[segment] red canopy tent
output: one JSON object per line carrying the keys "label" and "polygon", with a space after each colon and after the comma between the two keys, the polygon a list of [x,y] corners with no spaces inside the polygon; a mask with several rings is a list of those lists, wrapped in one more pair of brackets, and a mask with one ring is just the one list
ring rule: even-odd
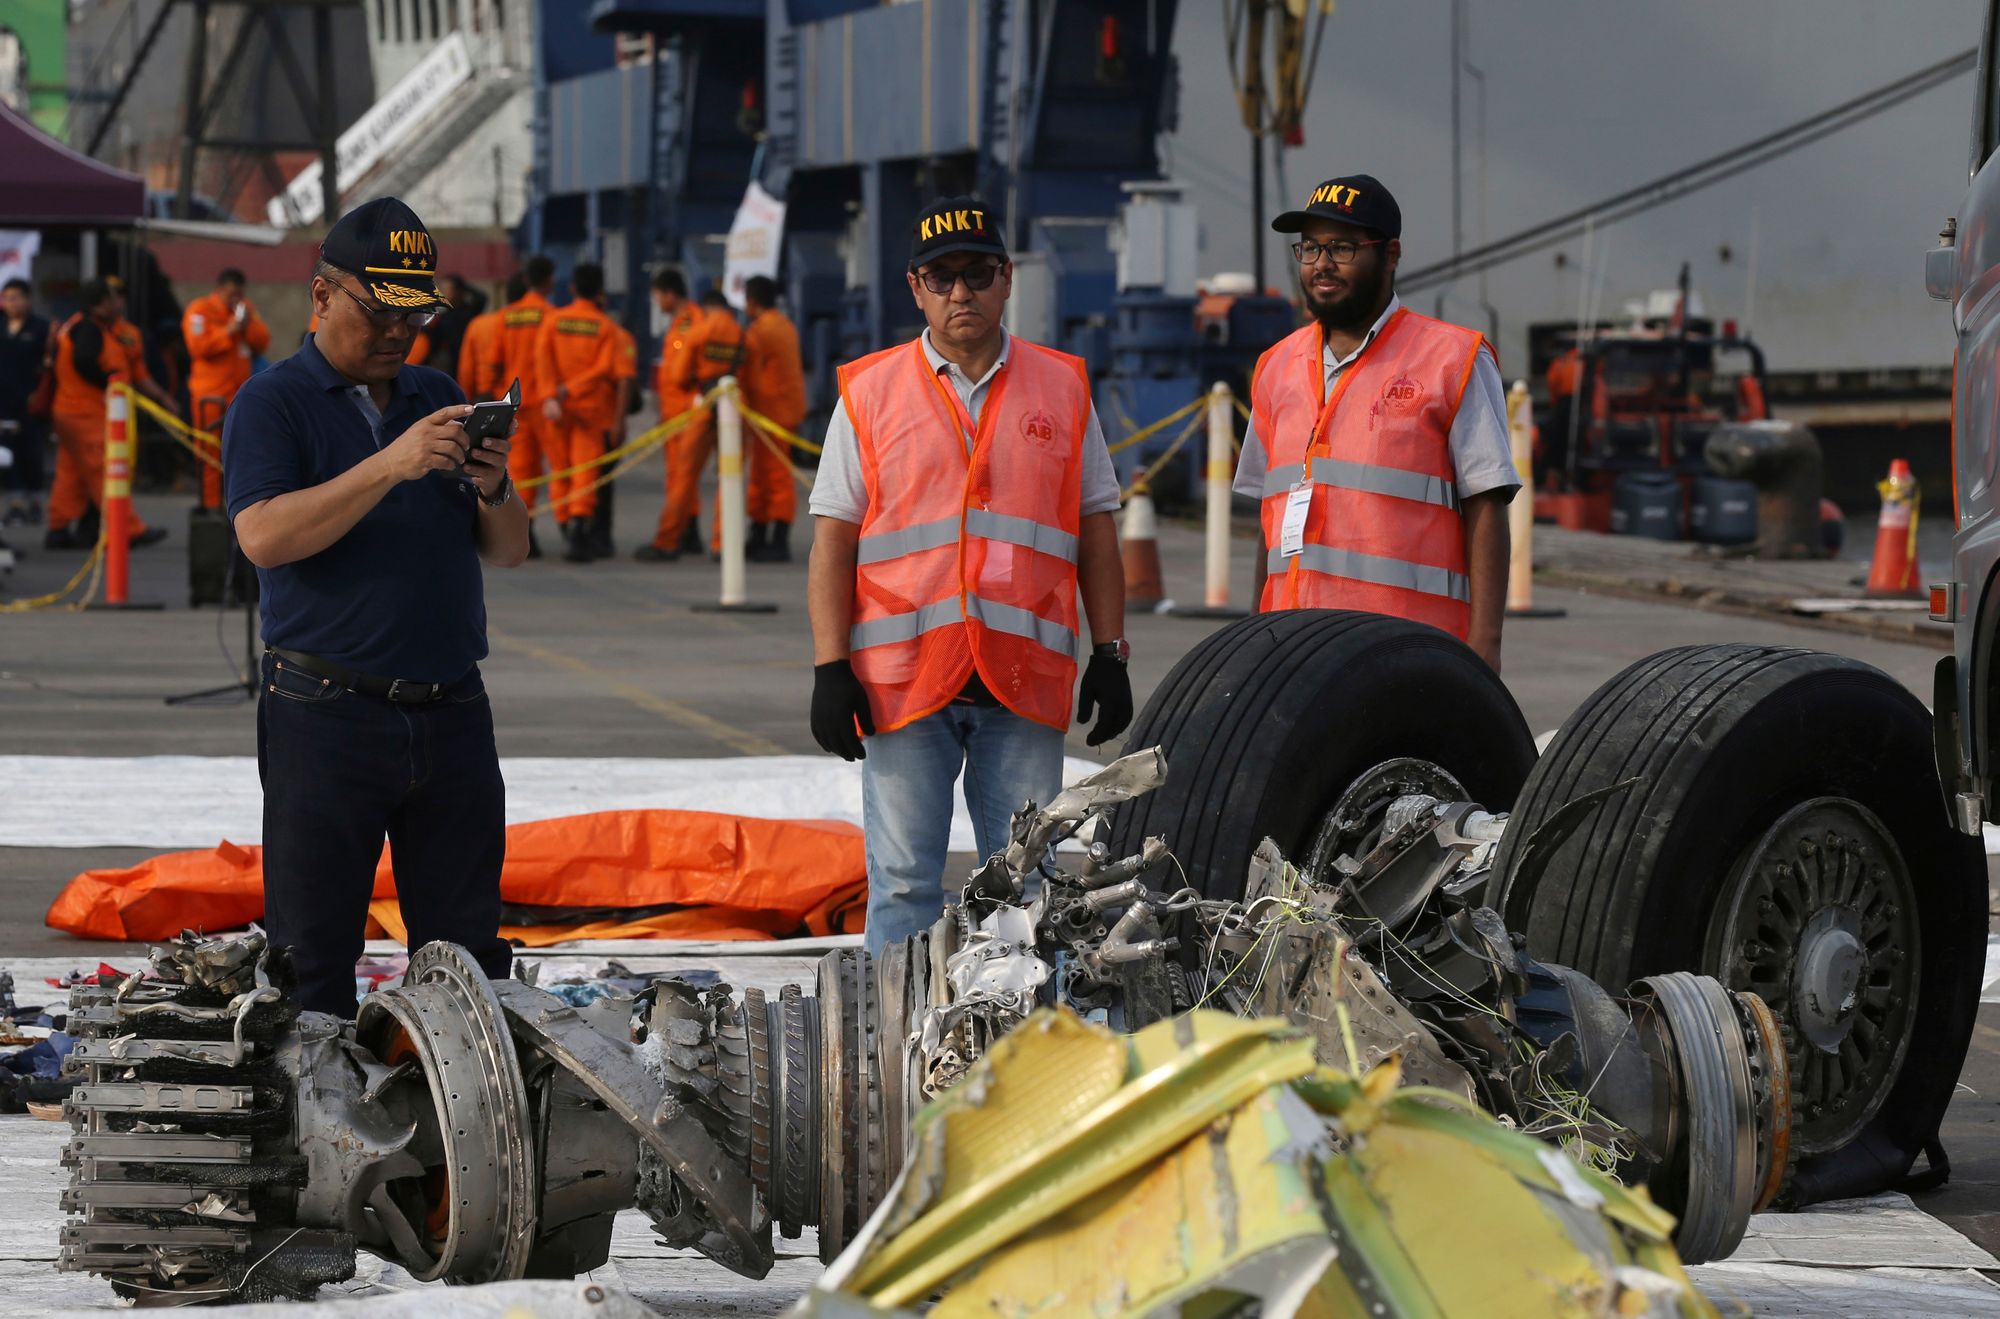
{"label": "red canopy tent", "polygon": [[139,219],[144,214],[145,184],[141,177],[107,166],[52,139],[4,103],[0,101],[0,224],[125,226]]}

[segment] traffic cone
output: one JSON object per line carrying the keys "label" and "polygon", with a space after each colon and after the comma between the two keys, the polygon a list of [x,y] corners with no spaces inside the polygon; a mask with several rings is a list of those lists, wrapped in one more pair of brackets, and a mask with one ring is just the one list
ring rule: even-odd
{"label": "traffic cone", "polygon": [[1121,533],[1122,560],[1128,605],[1152,610],[1164,597],[1162,572],[1157,541],[1157,526],[1155,510],[1147,487],[1141,484],[1135,486],[1126,506]]}
{"label": "traffic cone", "polygon": [[1916,549],[1921,492],[1905,459],[1893,459],[1886,479],[1877,485],[1882,497],[1875,548],[1866,590],[1870,596],[1921,597],[1920,570]]}

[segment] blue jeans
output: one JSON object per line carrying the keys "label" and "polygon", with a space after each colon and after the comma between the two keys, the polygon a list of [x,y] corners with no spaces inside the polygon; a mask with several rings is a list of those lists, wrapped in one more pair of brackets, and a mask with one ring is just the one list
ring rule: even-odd
{"label": "blue jeans", "polygon": [[945,892],[943,873],[949,847],[953,785],[964,768],[964,795],[982,859],[1005,847],[1011,818],[1029,800],[1044,806],[1062,789],[1063,732],[1024,718],[1005,708],[954,704],[892,732],[868,737],[863,765],[863,823],[869,887],[865,947],[877,955],[890,944],[928,929],[941,913]]}
{"label": "blue jeans", "polygon": [[303,1009],[352,1018],[356,1009],[354,966],[361,954],[375,870],[387,838],[410,950],[436,939],[465,945],[492,979],[508,975],[512,950],[497,934],[501,913],[499,883],[505,848],[504,792],[488,700],[477,667],[447,686],[443,698],[424,705],[396,705],[306,673],[266,653],[257,722],[259,770],[263,788],[265,926],[273,947],[290,947]]}

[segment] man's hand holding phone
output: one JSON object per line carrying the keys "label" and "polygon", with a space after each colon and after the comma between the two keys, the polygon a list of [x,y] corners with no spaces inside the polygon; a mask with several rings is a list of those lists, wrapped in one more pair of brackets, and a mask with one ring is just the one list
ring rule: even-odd
{"label": "man's hand holding phone", "polygon": [[520,391],[518,378],[502,399],[474,405],[464,424],[467,445],[463,469],[464,475],[475,484],[483,496],[490,499],[498,494],[507,476],[511,438],[516,430]]}

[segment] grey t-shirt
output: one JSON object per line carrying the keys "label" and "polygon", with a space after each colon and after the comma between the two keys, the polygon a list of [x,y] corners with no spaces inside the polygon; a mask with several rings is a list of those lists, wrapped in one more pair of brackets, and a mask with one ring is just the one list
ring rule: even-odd
{"label": "grey t-shirt", "polygon": [[[1450,432],[1449,443],[1457,494],[1460,500],[1491,491],[1513,489],[1521,484],[1513,463],[1506,413],[1505,392],[1496,363],[1489,352],[1480,352]],[[1246,433],[1232,486],[1233,490],[1253,499],[1261,499],[1269,461],[1265,446],[1252,425]],[[1400,306],[1400,299],[1394,296],[1355,353],[1335,360],[1329,347],[1324,353],[1325,388],[1329,394],[1340,374],[1358,358]]]}
{"label": "grey t-shirt", "polygon": [[[836,404],[822,441],[823,449],[809,504],[811,513],[859,524],[864,521],[868,506],[866,483],[859,456],[857,436],[842,399]],[[1096,410],[1092,404],[1083,441],[1083,470],[1081,478],[1081,513],[1085,515],[1116,511],[1122,495]],[[991,383],[1006,361],[1012,342],[1004,330],[1000,355],[991,369],[976,382],[935,351],[927,329],[920,342],[932,370],[942,373],[964,403],[976,425]]]}

